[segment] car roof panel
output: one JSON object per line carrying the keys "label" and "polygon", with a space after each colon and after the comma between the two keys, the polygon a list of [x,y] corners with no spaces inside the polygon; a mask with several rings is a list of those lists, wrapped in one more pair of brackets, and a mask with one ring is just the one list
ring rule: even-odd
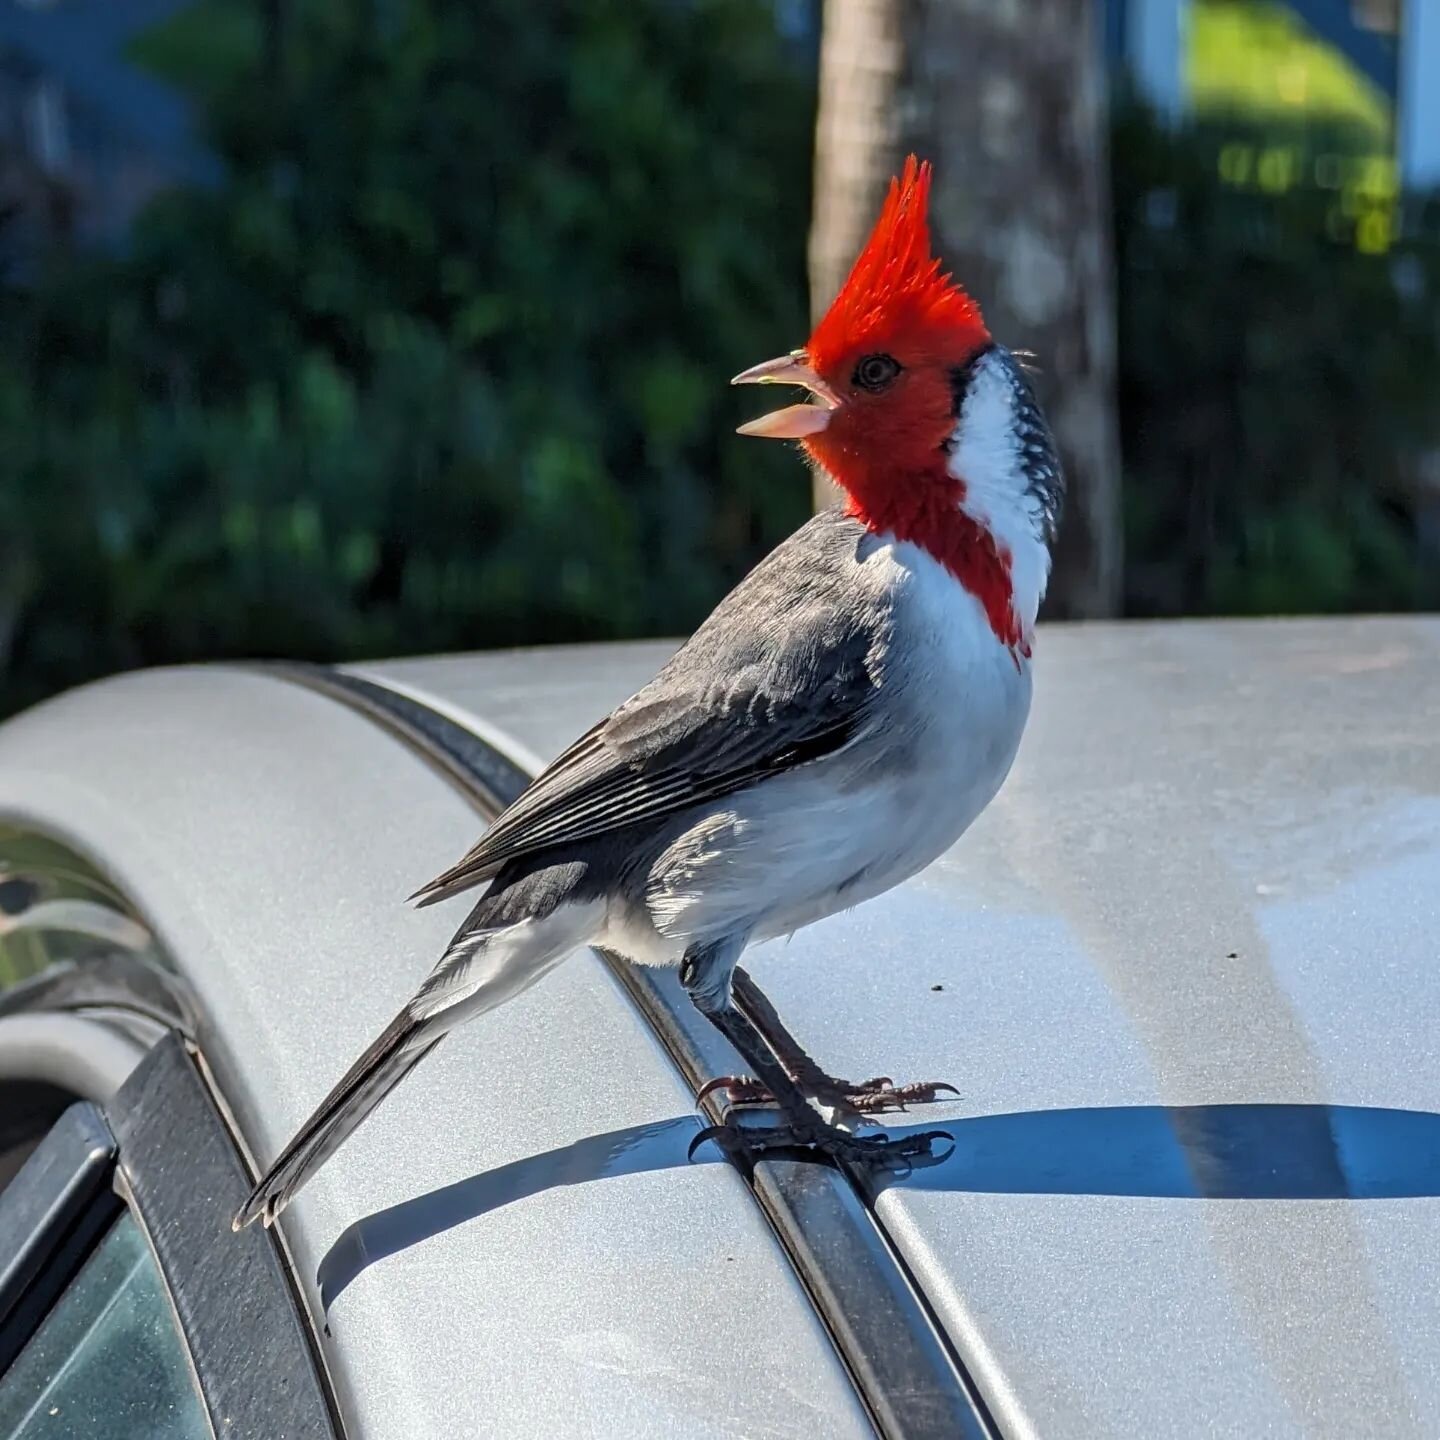
{"label": "car roof panel", "polygon": [[[697,1124],[692,1098],[666,1055],[596,956],[582,954],[511,1005],[450,1037],[375,1113],[296,1201],[282,1224],[315,1314],[325,1311],[315,1277],[323,1273],[331,1300],[324,1350],[354,1437],[451,1434],[862,1435],[871,1429],[828,1336],[738,1175],[718,1160],[685,1161]],[[263,1160],[272,1154],[410,993],[464,914],[464,900],[415,913],[402,897],[470,845],[482,822],[450,784],[404,744],[352,710],[272,675],[220,668],[148,672],[101,683],[37,708],[0,729],[0,811],[60,836],[96,858],[154,926],[209,1017],[200,1043],[243,1130]]]}
{"label": "car roof panel", "polygon": [[[1194,1421],[1217,1433],[1434,1433],[1440,1430],[1440,1307],[1428,1278],[1440,1241],[1440,997],[1440,621],[1373,619],[1041,627],[1032,722],[1013,774],[997,801],[947,856],[890,895],[754,952],[746,964],[816,1056],[835,1073],[953,1081],[963,1098],[909,1118],[953,1125],[954,1155],[877,1191],[877,1208],[1007,1434],[1190,1434]],[[544,759],[647,679],[671,647],[651,645],[402,662],[378,669],[509,732]]]}

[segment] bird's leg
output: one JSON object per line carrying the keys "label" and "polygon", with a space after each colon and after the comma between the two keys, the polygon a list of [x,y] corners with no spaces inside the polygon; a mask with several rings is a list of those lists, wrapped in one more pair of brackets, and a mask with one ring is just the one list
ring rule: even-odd
{"label": "bird's leg", "polygon": [[724,1035],[767,1088],[767,1093],[793,1124],[820,1122],[800,1084],[787,1071],[755,1026],[737,1009],[731,992],[735,958],[740,948],[735,942],[723,941],[713,945],[694,947],[686,953],[680,968],[680,980],[698,1010]]}
{"label": "bird's leg", "polygon": [[[732,985],[734,999],[742,1013],[746,1015],[790,1078],[812,1097],[832,1108],[848,1107],[861,1113],[878,1113],[937,1100],[943,1092],[958,1095],[956,1088],[947,1082],[916,1082],[896,1087],[888,1075],[853,1083],[831,1076],[818,1065],[793,1036],[766,995],[742,966],[735,966]],[[713,1089],[725,1088],[732,1103],[764,1103],[775,1098],[765,1085],[752,1077],[718,1077],[705,1087],[700,1098]]]}
{"label": "bird's leg", "polygon": [[878,1087],[889,1082],[887,1076],[855,1086],[830,1076],[808,1054],[785,1025],[776,1009],[745,969],[737,964],[732,983],[732,993],[738,1007],[747,1015],[790,1076],[806,1089],[826,1098],[839,1097],[841,1093]]}
{"label": "bird's leg", "polygon": [[772,1128],[746,1127],[742,1134],[726,1126],[711,1127],[696,1139],[715,1138],[751,1152],[777,1148],[812,1147],[843,1160],[870,1161],[894,1156],[904,1158],[930,1154],[931,1140],[950,1137],[936,1131],[894,1139],[884,1136],[857,1136],[823,1119],[810,1102],[804,1088],[786,1071],[758,1029],[737,1008],[732,997],[732,973],[740,946],[729,940],[688,950],[680,968],[680,980],[698,1009],[734,1046],[783,1113],[786,1124]]}

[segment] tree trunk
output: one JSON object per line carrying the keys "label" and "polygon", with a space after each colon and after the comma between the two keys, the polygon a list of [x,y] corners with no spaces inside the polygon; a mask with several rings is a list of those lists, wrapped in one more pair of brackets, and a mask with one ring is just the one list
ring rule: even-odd
{"label": "tree trunk", "polygon": [[1102,57],[1093,0],[826,0],[822,41],[814,213],[810,250],[813,308],[823,312],[866,236],[888,180],[911,149],[936,164],[931,219],[937,253],[980,303],[990,330],[1004,344],[1034,353],[1040,371],[1034,381],[1056,437],[1070,487],[1046,613],[1068,617],[1115,615],[1121,599],[1122,553],[1115,387],[1114,304]]}

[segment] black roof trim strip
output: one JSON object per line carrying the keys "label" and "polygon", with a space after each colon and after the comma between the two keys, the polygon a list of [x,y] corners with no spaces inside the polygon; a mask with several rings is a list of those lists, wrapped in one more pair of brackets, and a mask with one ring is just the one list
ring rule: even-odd
{"label": "black roof trim strip", "polygon": [[148,1238],[176,1312],[205,1407],[218,1435],[238,1437],[274,1436],[279,1416],[288,1440],[331,1440],[344,1433],[315,1338],[276,1243],[258,1226],[233,1234],[229,1220],[252,1183],[185,1039],[172,1031],[151,1049],[105,1109],[118,1149],[115,1185]]}
{"label": "black roof trim strip", "polygon": [[[989,1440],[1001,1433],[863,1193],[845,1172],[824,1161],[763,1157],[745,1178],[811,1297],[881,1436],[894,1440]],[[363,713],[406,741],[461,789],[477,810],[491,818],[526,788],[532,777],[523,767],[461,724],[374,680],[333,669],[288,663],[256,668],[309,687]],[[693,1010],[672,971],[641,969],[603,951],[597,952],[660,1040],[694,1091],[713,1077],[734,1073],[740,1061],[723,1039]],[[718,1094],[704,1102],[710,1120],[723,1119]]]}
{"label": "black roof trim strip", "polygon": [[[824,1160],[771,1156],[759,1158],[747,1179],[812,1298],[882,1436],[911,1440],[990,1440],[1000,1432],[862,1190],[845,1171]],[[674,970],[641,969],[605,955],[622,987],[630,993],[694,1091],[716,1076],[736,1073],[744,1067],[725,1041],[691,1006]],[[718,1091],[703,1106],[710,1121],[725,1119]]]}

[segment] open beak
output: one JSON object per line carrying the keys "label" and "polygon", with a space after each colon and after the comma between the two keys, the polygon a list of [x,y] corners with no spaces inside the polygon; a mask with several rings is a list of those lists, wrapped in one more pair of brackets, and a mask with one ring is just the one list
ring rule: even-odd
{"label": "open beak", "polygon": [[738,434],[774,438],[801,438],[818,433],[826,428],[834,412],[842,403],[841,399],[811,368],[803,351],[794,351],[788,355],[756,365],[734,377],[731,384],[778,384],[803,386],[817,398],[819,404],[796,404],[761,416],[738,427]]}

